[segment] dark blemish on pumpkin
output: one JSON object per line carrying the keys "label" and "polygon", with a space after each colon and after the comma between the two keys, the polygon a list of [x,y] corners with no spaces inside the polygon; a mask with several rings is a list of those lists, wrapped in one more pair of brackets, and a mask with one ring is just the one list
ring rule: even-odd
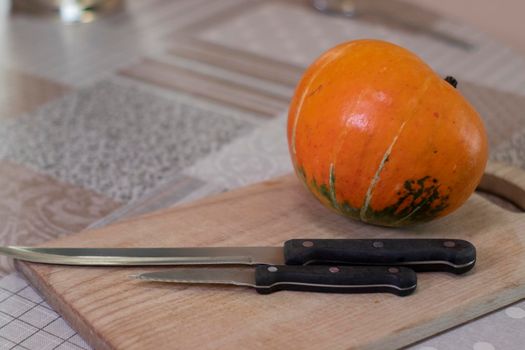
{"label": "dark blemish on pumpkin", "polygon": [[425,176],[416,180],[406,180],[404,183],[404,190],[397,192],[398,199],[395,203],[382,209],[377,211],[370,209],[367,214],[367,223],[386,224],[390,226],[429,221],[435,217],[448,206],[449,193],[444,193],[440,188],[439,180],[430,176]]}
{"label": "dark blemish on pumpkin", "polygon": [[447,76],[444,80],[448,83],[455,88],[457,88],[458,82],[455,78],[451,76]]}
{"label": "dark blemish on pumpkin", "polygon": [[310,97],[316,94],[322,90],[323,84],[321,84],[318,86],[307,95],[307,97]]}
{"label": "dark blemish on pumpkin", "polygon": [[437,150],[433,150],[433,153],[436,154],[439,152]]}
{"label": "dark blemish on pumpkin", "polygon": [[435,118],[439,118],[440,116],[438,112],[434,112],[433,115]]}

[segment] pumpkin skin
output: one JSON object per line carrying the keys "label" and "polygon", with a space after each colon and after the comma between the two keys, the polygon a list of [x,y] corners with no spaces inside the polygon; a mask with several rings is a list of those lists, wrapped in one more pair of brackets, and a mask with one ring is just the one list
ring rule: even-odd
{"label": "pumpkin skin", "polygon": [[400,226],[424,222],[447,215],[462,205],[473,192],[479,183],[487,161],[488,151],[487,136],[481,119],[475,110],[452,85],[436,74],[430,67],[414,54],[403,48],[387,42],[375,40],[357,40],[336,46],[319,57],[306,71],[298,85],[290,105],[287,132],[289,148],[296,173],[309,189],[323,204],[341,214],[372,224],[387,226]]}

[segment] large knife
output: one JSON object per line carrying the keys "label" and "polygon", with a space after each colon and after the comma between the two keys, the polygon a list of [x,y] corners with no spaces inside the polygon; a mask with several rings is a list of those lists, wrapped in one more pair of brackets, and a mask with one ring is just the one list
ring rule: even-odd
{"label": "large knife", "polygon": [[0,253],[20,260],[41,263],[69,265],[133,266],[156,265],[256,265],[260,264],[277,265],[309,265],[313,264],[366,265],[392,265],[409,267],[417,271],[445,271],[459,274],[467,272],[474,266],[476,259],[476,249],[472,244],[464,240],[448,239],[293,239],[285,242],[283,247],[207,247],[185,248],[66,248],[0,247]]}
{"label": "large knife", "polygon": [[164,271],[140,274],[132,277],[147,281],[186,283],[230,284],[255,288],[260,294],[268,294],[276,291],[283,290],[336,293],[374,293],[378,292],[391,293],[401,296],[409,295],[416,289],[417,283],[416,273],[411,269],[400,267],[366,266],[295,266],[260,265],[250,268],[181,268]]}

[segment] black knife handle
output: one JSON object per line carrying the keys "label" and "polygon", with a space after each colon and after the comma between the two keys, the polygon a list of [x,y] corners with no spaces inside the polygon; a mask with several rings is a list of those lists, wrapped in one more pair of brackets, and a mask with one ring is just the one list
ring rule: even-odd
{"label": "black knife handle", "polygon": [[314,265],[306,266],[272,265],[258,265],[255,270],[256,288],[259,293],[266,294],[282,290],[302,291],[332,293],[390,293],[400,296],[405,296],[410,294],[416,289],[417,283],[416,273],[410,269],[402,267],[367,266],[324,266]]}
{"label": "black knife handle", "polygon": [[450,239],[293,239],[285,242],[284,247],[285,264],[290,265],[330,264],[369,265],[392,265],[409,267],[416,271],[441,271],[462,274],[472,269],[476,260],[476,248],[469,242],[464,240]]}

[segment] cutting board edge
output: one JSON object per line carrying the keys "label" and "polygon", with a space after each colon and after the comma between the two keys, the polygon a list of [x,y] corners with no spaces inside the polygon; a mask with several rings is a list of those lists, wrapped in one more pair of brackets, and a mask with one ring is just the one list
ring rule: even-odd
{"label": "cutting board edge", "polygon": [[496,298],[489,296],[485,296],[485,300],[480,300],[472,301],[460,310],[441,315],[441,319],[431,319],[418,326],[406,327],[400,332],[383,339],[376,343],[370,343],[363,348],[357,348],[360,350],[382,350],[401,349],[410,346],[414,346],[428,339],[461,326],[502,309],[525,298],[525,284],[519,285],[512,289],[504,288],[500,294]]}
{"label": "cutting board edge", "polygon": [[15,260],[14,263],[16,270],[23,275],[36,290],[38,290],[41,295],[48,304],[61,316],[65,319],[69,326],[79,334],[93,349],[100,350],[112,350],[116,349],[101,336],[103,335],[93,336],[96,332],[92,331],[93,327],[89,327],[89,323],[83,318],[81,314],[75,311],[73,307],[62,298],[60,303],[58,300],[59,293],[54,292],[52,285],[46,282],[41,276],[33,267],[37,264]]}

